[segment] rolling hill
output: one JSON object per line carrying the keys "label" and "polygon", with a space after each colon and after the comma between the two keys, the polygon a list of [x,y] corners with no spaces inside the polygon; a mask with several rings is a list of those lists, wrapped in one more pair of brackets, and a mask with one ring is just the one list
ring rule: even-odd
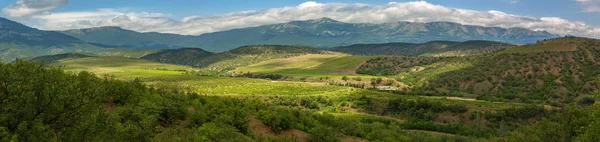
{"label": "rolling hill", "polygon": [[238,67],[254,64],[263,61],[284,58],[309,54],[322,54],[329,53],[330,51],[304,46],[294,46],[272,45],[253,45],[251,46],[243,46],[229,51],[218,53],[213,53],[205,51],[201,49],[188,48],[176,49],[170,49],[141,57],[143,59],[167,63],[171,63],[191,66],[194,67],[199,67],[215,71],[226,71],[233,70]]}
{"label": "rolling hill", "polygon": [[405,42],[418,43],[441,40],[453,41],[486,40],[513,43],[532,43],[544,39],[559,36],[543,31],[534,31],[521,28],[505,28],[462,25],[457,23],[445,22],[418,23],[414,22],[393,22],[377,24],[365,23],[346,23],[327,18],[312,20],[298,21],[238,29],[204,34],[197,36],[190,36],[156,33],[141,33],[114,27],[105,27],[60,31],[63,33],[91,43],[121,47],[138,48],[170,48],[193,47],[201,48],[208,51],[215,52],[227,51],[241,46],[262,44],[283,45],[304,45],[316,47],[325,47],[344,46],[354,44],[364,44],[398,42]]}
{"label": "rolling hill", "polygon": [[33,28],[28,27],[19,23],[4,18],[0,18],[0,59],[5,62],[9,62],[13,61],[17,58],[24,58],[44,55],[65,53],[78,52],[94,52],[102,50],[102,48],[92,45],[73,37],[52,31],[43,31]]}
{"label": "rolling hill", "polygon": [[462,57],[440,58],[433,58],[434,60],[430,57],[399,57],[395,56],[375,58],[362,65],[356,72],[374,75],[384,75],[395,76],[397,80],[411,86],[408,90],[416,94],[453,95],[477,97],[486,100],[496,100],[556,104],[576,102],[587,97],[600,88],[596,80],[600,77],[600,57],[600,40],[574,37],[567,37],[545,40],[532,44],[508,49],[494,53]]}
{"label": "rolling hill", "polygon": [[477,54],[484,53],[490,53],[502,49],[516,47],[515,45],[508,44],[499,42],[479,40],[473,40],[469,41],[462,42],[446,41],[433,41],[419,44],[413,43],[395,43],[373,44],[357,44],[348,46],[344,46],[334,47],[329,50],[340,52],[357,55],[391,55],[395,54],[421,56],[419,55],[430,56],[461,56]]}
{"label": "rolling hill", "polygon": [[269,60],[246,66],[240,67],[235,70],[237,72],[248,72],[267,73],[271,73],[289,76],[325,76],[329,77],[344,76],[358,76],[355,72],[356,69],[367,60],[374,58],[376,56],[351,56],[340,54],[309,54],[305,55],[279,59]]}

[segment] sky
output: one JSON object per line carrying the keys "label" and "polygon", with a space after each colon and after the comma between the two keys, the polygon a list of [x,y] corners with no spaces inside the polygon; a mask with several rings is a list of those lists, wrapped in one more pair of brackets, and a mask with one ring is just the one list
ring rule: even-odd
{"label": "sky", "polygon": [[1,11],[0,16],[6,18],[17,21],[29,26],[45,30],[61,30],[87,28],[105,26],[117,26],[127,29],[142,32],[156,32],[189,35],[196,35],[233,29],[288,22],[296,20],[307,20],[328,17],[339,21],[351,23],[378,23],[404,21],[413,22],[423,22],[446,21],[459,23],[467,25],[490,26],[507,28],[516,27],[526,28],[538,31],[546,31],[557,34],[600,38],[600,0],[429,0],[425,1],[413,0],[316,0],[312,1],[302,0],[0,0]]}

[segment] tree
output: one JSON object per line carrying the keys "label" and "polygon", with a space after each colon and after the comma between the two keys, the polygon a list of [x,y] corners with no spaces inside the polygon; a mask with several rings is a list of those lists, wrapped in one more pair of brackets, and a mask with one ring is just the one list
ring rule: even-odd
{"label": "tree", "polygon": [[342,80],[347,81],[350,79],[346,76],[344,76],[343,75]]}

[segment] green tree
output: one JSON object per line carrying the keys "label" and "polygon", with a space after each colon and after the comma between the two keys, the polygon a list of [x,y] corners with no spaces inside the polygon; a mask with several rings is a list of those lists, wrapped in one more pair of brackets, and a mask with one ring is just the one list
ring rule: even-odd
{"label": "green tree", "polygon": [[342,80],[347,81],[350,79],[346,76],[344,76],[343,75]]}

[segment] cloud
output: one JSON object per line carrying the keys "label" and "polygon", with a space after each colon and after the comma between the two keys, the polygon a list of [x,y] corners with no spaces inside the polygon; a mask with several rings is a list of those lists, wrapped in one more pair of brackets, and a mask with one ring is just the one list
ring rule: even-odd
{"label": "cloud", "polygon": [[2,12],[12,17],[21,17],[39,14],[46,14],[50,13],[48,11],[53,9],[57,7],[68,3],[68,0],[17,0],[15,4],[10,5],[2,10]]}
{"label": "cloud", "polygon": [[470,25],[502,27],[506,28],[515,27],[527,28],[539,31],[543,30],[563,35],[567,34],[590,37],[600,37],[600,28],[590,26],[583,22],[570,21],[557,17],[532,17],[509,14],[499,11],[479,11],[441,6],[422,1],[413,2],[393,2],[381,5],[306,2],[297,6],[293,6],[252,11],[237,12],[212,16],[191,16],[178,20],[171,19],[160,13],[134,12],[127,12],[126,10],[102,9],[91,11],[67,12],[55,13],[33,16],[40,21],[39,28],[51,30],[59,30],[105,26],[117,26],[127,29],[143,32],[157,32],[190,35],[195,35],[232,29],[250,27],[299,20],[317,19],[323,17],[327,17],[344,22],[357,23],[378,23],[402,21],[419,22],[447,21]]}
{"label": "cloud", "polygon": [[600,12],[600,0],[574,0],[577,2],[583,7],[583,12]]}

